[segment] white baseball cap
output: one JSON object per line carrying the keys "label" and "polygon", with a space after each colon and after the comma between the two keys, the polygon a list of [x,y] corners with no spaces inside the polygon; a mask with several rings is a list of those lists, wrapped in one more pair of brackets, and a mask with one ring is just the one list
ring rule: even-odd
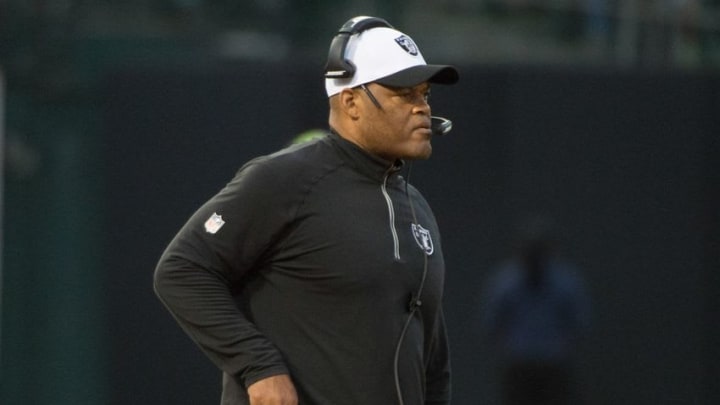
{"label": "white baseball cap", "polygon": [[355,71],[351,78],[326,78],[325,85],[328,98],[347,88],[351,88],[373,82],[394,87],[412,87],[424,82],[444,84],[453,84],[457,82],[459,77],[457,70],[453,66],[445,65],[428,65],[423,57],[414,41],[407,35],[395,29],[384,27],[374,27],[351,36],[348,42],[344,57],[355,66]]}

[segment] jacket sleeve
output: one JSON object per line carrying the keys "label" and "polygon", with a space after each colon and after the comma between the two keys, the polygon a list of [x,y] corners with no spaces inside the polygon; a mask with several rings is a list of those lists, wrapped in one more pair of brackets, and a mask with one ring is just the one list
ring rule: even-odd
{"label": "jacket sleeve", "polygon": [[233,293],[237,294],[236,287],[255,269],[263,254],[282,230],[291,214],[287,201],[288,190],[279,194],[278,175],[259,161],[245,165],[225,188],[196,211],[171,242],[161,257],[154,272],[154,289],[159,298],[187,334],[219,368],[236,379],[246,387],[262,378],[289,372],[282,357],[276,348],[237,306]]}
{"label": "jacket sleeve", "polygon": [[426,369],[426,396],[425,405],[449,405],[451,400],[451,376],[450,357],[446,326],[442,309],[441,309],[438,316],[437,327],[434,335]]}

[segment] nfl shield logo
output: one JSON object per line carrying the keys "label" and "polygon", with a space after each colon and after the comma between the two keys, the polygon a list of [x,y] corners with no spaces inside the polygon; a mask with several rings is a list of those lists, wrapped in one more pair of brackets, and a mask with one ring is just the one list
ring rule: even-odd
{"label": "nfl shield logo", "polygon": [[412,232],[416,242],[420,247],[428,256],[433,254],[434,248],[430,233],[429,231],[418,224],[411,224]]}
{"label": "nfl shield logo", "polygon": [[412,39],[404,35],[403,35],[395,39],[395,40],[405,51],[414,56],[417,56],[419,52],[417,47]]}
{"label": "nfl shield logo", "polygon": [[213,213],[211,217],[205,222],[204,226],[206,232],[213,234],[217,233],[221,227],[226,223],[222,218],[222,216],[217,214],[218,213]]}

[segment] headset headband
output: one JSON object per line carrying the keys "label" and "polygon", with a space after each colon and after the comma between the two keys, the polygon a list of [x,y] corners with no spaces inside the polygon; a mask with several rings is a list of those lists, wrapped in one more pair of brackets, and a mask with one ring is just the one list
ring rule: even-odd
{"label": "headset headband", "polygon": [[372,28],[380,27],[395,28],[384,19],[375,17],[355,17],[344,24],[333,39],[330,46],[329,50],[327,63],[325,69],[325,77],[331,79],[352,77],[356,69],[354,64],[345,58],[345,54],[348,43],[351,36]]}

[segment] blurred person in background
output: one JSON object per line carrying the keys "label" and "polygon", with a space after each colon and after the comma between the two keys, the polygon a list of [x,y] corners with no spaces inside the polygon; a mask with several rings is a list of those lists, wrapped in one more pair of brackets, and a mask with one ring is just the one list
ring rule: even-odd
{"label": "blurred person in background", "polygon": [[519,235],[516,255],[497,267],[485,288],[482,315],[482,331],[488,335],[499,358],[502,405],[576,405],[580,403],[580,396],[575,387],[574,362],[579,341],[588,328],[589,320],[589,299],[588,294],[575,266],[563,260],[557,255],[554,228],[551,220],[539,216],[522,225]]}
{"label": "blurred person in background", "polygon": [[378,17],[358,17],[347,22],[331,43],[325,81],[329,104],[329,131],[323,136],[313,136],[270,155],[257,158],[244,165],[226,187],[197,210],[166,248],[155,270],[154,286],[158,296],[185,331],[223,372],[222,405],[426,404],[445,405],[450,403],[450,359],[442,306],[445,268],[439,231],[432,210],[421,194],[400,175],[408,161],[430,157],[434,132],[428,100],[431,83],[454,84],[459,75],[453,66],[427,64],[413,40]]}

